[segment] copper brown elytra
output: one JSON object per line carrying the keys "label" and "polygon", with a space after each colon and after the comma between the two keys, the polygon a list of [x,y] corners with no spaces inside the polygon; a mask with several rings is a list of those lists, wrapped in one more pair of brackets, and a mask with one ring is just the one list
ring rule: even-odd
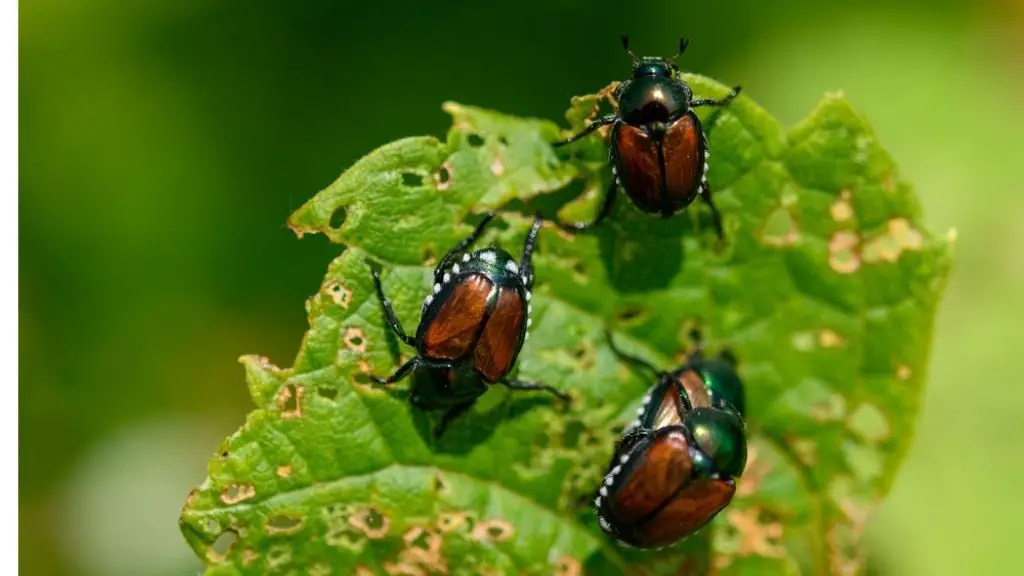
{"label": "copper brown elytra", "polygon": [[444,416],[433,432],[439,437],[452,419],[469,409],[490,384],[501,384],[511,389],[524,390],[544,390],[565,400],[569,397],[555,388],[543,384],[507,379],[528,336],[533,282],[532,254],[542,220],[537,216],[527,236],[519,264],[506,250],[494,246],[472,252],[466,251],[479,237],[493,217],[492,213],[486,216],[473,233],[448,252],[435,269],[432,289],[423,302],[421,319],[414,338],[406,334],[383,291],[379,271],[371,266],[375,288],[390,327],[401,341],[416,348],[418,354],[387,378],[373,378],[380,385],[389,385],[404,378],[417,368],[428,369],[428,377],[414,381],[409,400],[422,410],[444,410]]}
{"label": "copper brown elytra", "polygon": [[723,99],[695,99],[689,85],[679,77],[679,70],[673,60],[684,52],[688,43],[685,38],[680,40],[679,51],[672,60],[659,57],[638,58],[630,51],[628,37],[622,36],[623,46],[634,62],[632,77],[619,85],[613,94],[619,105],[617,112],[603,116],[591,122],[581,131],[566,140],[553,143],[556,148],[583,138],[604,125],[612,125],[609,147],[609,158],[614,176],[596,218],[588,224],[561,224],[566,228],[579,231],[595,226],[610,213],[617,190],[620,186],[636,206],[647,213],[668,217],[688,207],[698,196],[710,207],[717,235],[723,236],[721,217],[712,200],[711,190],[707,181],[710,154],[706,134],[693,108],[704,106],[724,107],[739,94],[741,87],[737,86]]}
{"label": "copper brown elytra", "polygon": [[705,360],[699,345],[682,366],[670,372],[660,371],[645,361],[620,351],[612,342],[612,350],[626,361],[646,368],[658,375],[658,381],[645,397],[635,420],[618,443],[594,503],[601,528],[622,544],[640,548],[658,548],[670,545],[698,531],[730,503],[746,464],[746,448],[743,388],[730,356]]}

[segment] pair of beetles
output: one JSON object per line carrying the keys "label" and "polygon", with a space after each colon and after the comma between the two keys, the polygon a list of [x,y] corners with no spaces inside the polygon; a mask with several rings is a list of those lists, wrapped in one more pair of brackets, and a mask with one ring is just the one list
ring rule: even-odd
{"label": "pair of beetles", "polygon": [[[650,371],[656,380],[637,411],[637,418],[619,440],[594,501],[601,528],[623,545],[644,548],[662,548],[696,532],[729,504],[746,463],[744,390],[731,354],[706,359],[701,348],[699,333],[693,332],[695,347],[681,367],[667,372],[618,349],[608,334],[609,346],[623,361]],[[500,384],[515,390],[542,390],[568,402],[568,395],[552,386],[508,378],[531,327],[533,272],[532,254],[542,220],[537,216],[527,236],[519,261],[498,246],[469,251],[494,216],[492,212],[467,237],[444,256],[434,271],[432,289],[423,302],[420,322],[414,337],[406,334],[383,291],[378,268],[371,267],[374,284],[388,323],[399,339],[419,352],[388,378],[373,378],[381,387],[395,383],[421,368],[429,377],[415,380],[409,401],[419,409],[444,411],[433,433],[439,437],[452,420],[470,408],[490,385]],[[711,209],[717,234],[722,235],[721,219],[712,201],[706,177],[709,143],[693,107],[727,105],[739,92],[739,86],[722,100],[696,99],[673,60],[657,57],[636,58],[623,36],[623,46],[633,60],[633,75],[617,88],[618,111],[590,122],[581,132],[553,146],[570,144],[606,125],[611,125],[609,159],[615,176],[596,218],[588,224],[561,224],[577,232],[597,225],[610,212],[618,187],[643,211],[667,217],[686,208],[699,196]],[[681,39],[678,57],[688,44]]]}

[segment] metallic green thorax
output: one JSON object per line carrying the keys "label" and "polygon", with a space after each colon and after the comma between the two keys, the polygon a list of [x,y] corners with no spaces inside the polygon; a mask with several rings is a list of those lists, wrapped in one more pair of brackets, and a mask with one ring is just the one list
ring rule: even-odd
{"label": "metallic green thorax", "polygon": [[635,79],[646,77],[672,77],[675,71],[675,67],[672,62],[660,57],[651,57],[642,57],[635,65],[632,76]]}
{"label": "metallic green thorax", "polygon": [[513,256],[501,248],[492,247],[487,249],[478,251],[470,255],[470,260],[463,265],[463,269],[470,273],[475,272],[485,275],[498,286],[521,286],[524,292],[528,283],[522,276],[518,264]]}
{"label": "metallic green thorax", "polygon": [[740,417],[746,417],[744,388],[734,367],[720,359],[710,359],[700,363],[698,370],[714,401],[723,400],[727,402],[738,411]]}
{"label": "metallic green thorax", "polygon": [[698,408],[686,415],[684,425],[690,433],[697,448],[711,460],[710,467],[700,473],[728,478],[736,478],[742,474],[746,465],[747,453],[744,426],[739,417],[728,411],[710,408]]}
{"label": "metallic green thorax", "polygon": [[692,94],[688,86],[680,80],[666,77],[647,76],[626,82],[622,86],[619,98],[620,115],[626,123],[636,126],[657,122],[669,123],[679,118],[689,110],[689,102]]}
{"label": "metallic green thorax", "polygon": [[686,82],[681,79],[674,64],[660,57],[644,57],[636,64],[631,79],[622,83],[616,91],[616,98],[619,104],[619,114],[623,121],[634,126],[639,126],[654,123],[669,123],[679,118],[689,110],[689,103],[692,98],[692,91]]}

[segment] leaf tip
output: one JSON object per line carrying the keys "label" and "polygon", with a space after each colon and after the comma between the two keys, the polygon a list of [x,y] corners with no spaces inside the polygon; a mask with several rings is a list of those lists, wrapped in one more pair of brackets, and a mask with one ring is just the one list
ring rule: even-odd
{"label": "leaf tip", "polygon": [[456,129],[464,129],[468,128],[468,122],[466,118],[468,111],[467,107],[455,101],[444,101],[441,106],[442,110],[451,116]]}
{"label": "leaf tip", "polygon": [[805,122],[816,125],[837,121],[842,124],[856,127],[860,131],[870,131],[867,122],[855,108],[847,96],[844,90],[832,90],[824,93],[822,97]]}
{"label": "leaf tip", "polygon": [[268,357],[254,354],[247,354],[238,357],[238,362],[249,368],[253,368],[268,371],[276,371],[280,370]]}
{"label": "leaf tip", "polygon": [[289,217],[286,223],[287,227],[295,234],[297,238],[301,240],[305,234],[307,230],[297,224],[294,217],[295,216],[293,213],[292,217]]}

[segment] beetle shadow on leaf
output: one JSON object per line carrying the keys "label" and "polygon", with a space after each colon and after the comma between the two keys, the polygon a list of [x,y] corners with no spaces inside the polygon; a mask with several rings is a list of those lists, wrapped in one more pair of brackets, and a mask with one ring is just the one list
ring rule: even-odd
{"label": "beetle shadow on leaf", "polygon": [[[667,287],[684,264],[682,240],[685,231],[695,228],[691,219],[687,219],[687,210],[665,219],[643,213],[630,204],[629,198],[620,190],[617,194],[611,213],[595,227],[574,234],[597,236],[601,258],[612,286],[620,293],[642,293]],[[539,195],[529,202],[530,209],[539,211],[549,219],[558,218],[557,214],[568,205],[579,201],[587,186],[586,180],[578,178],[555,192]],[[606,179],[597,185],[601,193],[593,198],[595,211],[607,193]],[[510,203],[507,208],[526,212],[526,204],[517,200]],[[596,213],[589,216],[584,222],[595,217]],[[692,206],[689,210],[700,209]]]}
{"label": "beetle shadow on leaf", "polygon": [[661,550],[623,549],[622,554],[629,566],[643,566],[646,573],[667,573],[691,576],[709,574],[711,566],[711,533],[719,527],[713,524],[699,531],[691,536]]}
{"label": "beetle shadow on leaf", "polygon": [[[429,416],[431,412],[413,406],[410,400],[412,395],[411,387],[417,378],[425,377],[420,370],[403,380],[379,389],[395,400],[409,407],[414,428],[421,437],[429,441],[433,428],[433,424]],[[357,381],[366,386],[375,386],[367,376],[357,376]]]}
{"label": "beetle shadow on leaf", "polygon": [[[668,218],[646,215],[631,206],[620,206],[593,232],[598,236],[601,258],[606,268],[609,281],[617,291],[624,294],[650,292],[668,287],[684,264],[683,237],[685,228],[692,225],[684,212]],[[625,204],[629,200],[623,197],[619,199]]]}
{"label": "beetle shadow on leaf", "polygon": [[435,443],[436,452],[453,455],[465,455],[477,446],[490,440],[501,423],[507,420],[514,420],[535,409],[550,409],[561,404],[559,400],[547,397],[541,393],[525,394],[513,392],[502,401],[488,409],[480,410],[480,404],[491,404],[486,401],[478,404],[451,422],[443,437]]}
{"label": "beetle shadow on leaf", "polygon": [[401,357],[401,349],[404,344],[399,341],[398,337],[388,326],[386,322],[386,318],[382,308],[381,312],[382,322],[384,322],[385,330],[385,339],[389,354],[393,360],[398,361]]}

